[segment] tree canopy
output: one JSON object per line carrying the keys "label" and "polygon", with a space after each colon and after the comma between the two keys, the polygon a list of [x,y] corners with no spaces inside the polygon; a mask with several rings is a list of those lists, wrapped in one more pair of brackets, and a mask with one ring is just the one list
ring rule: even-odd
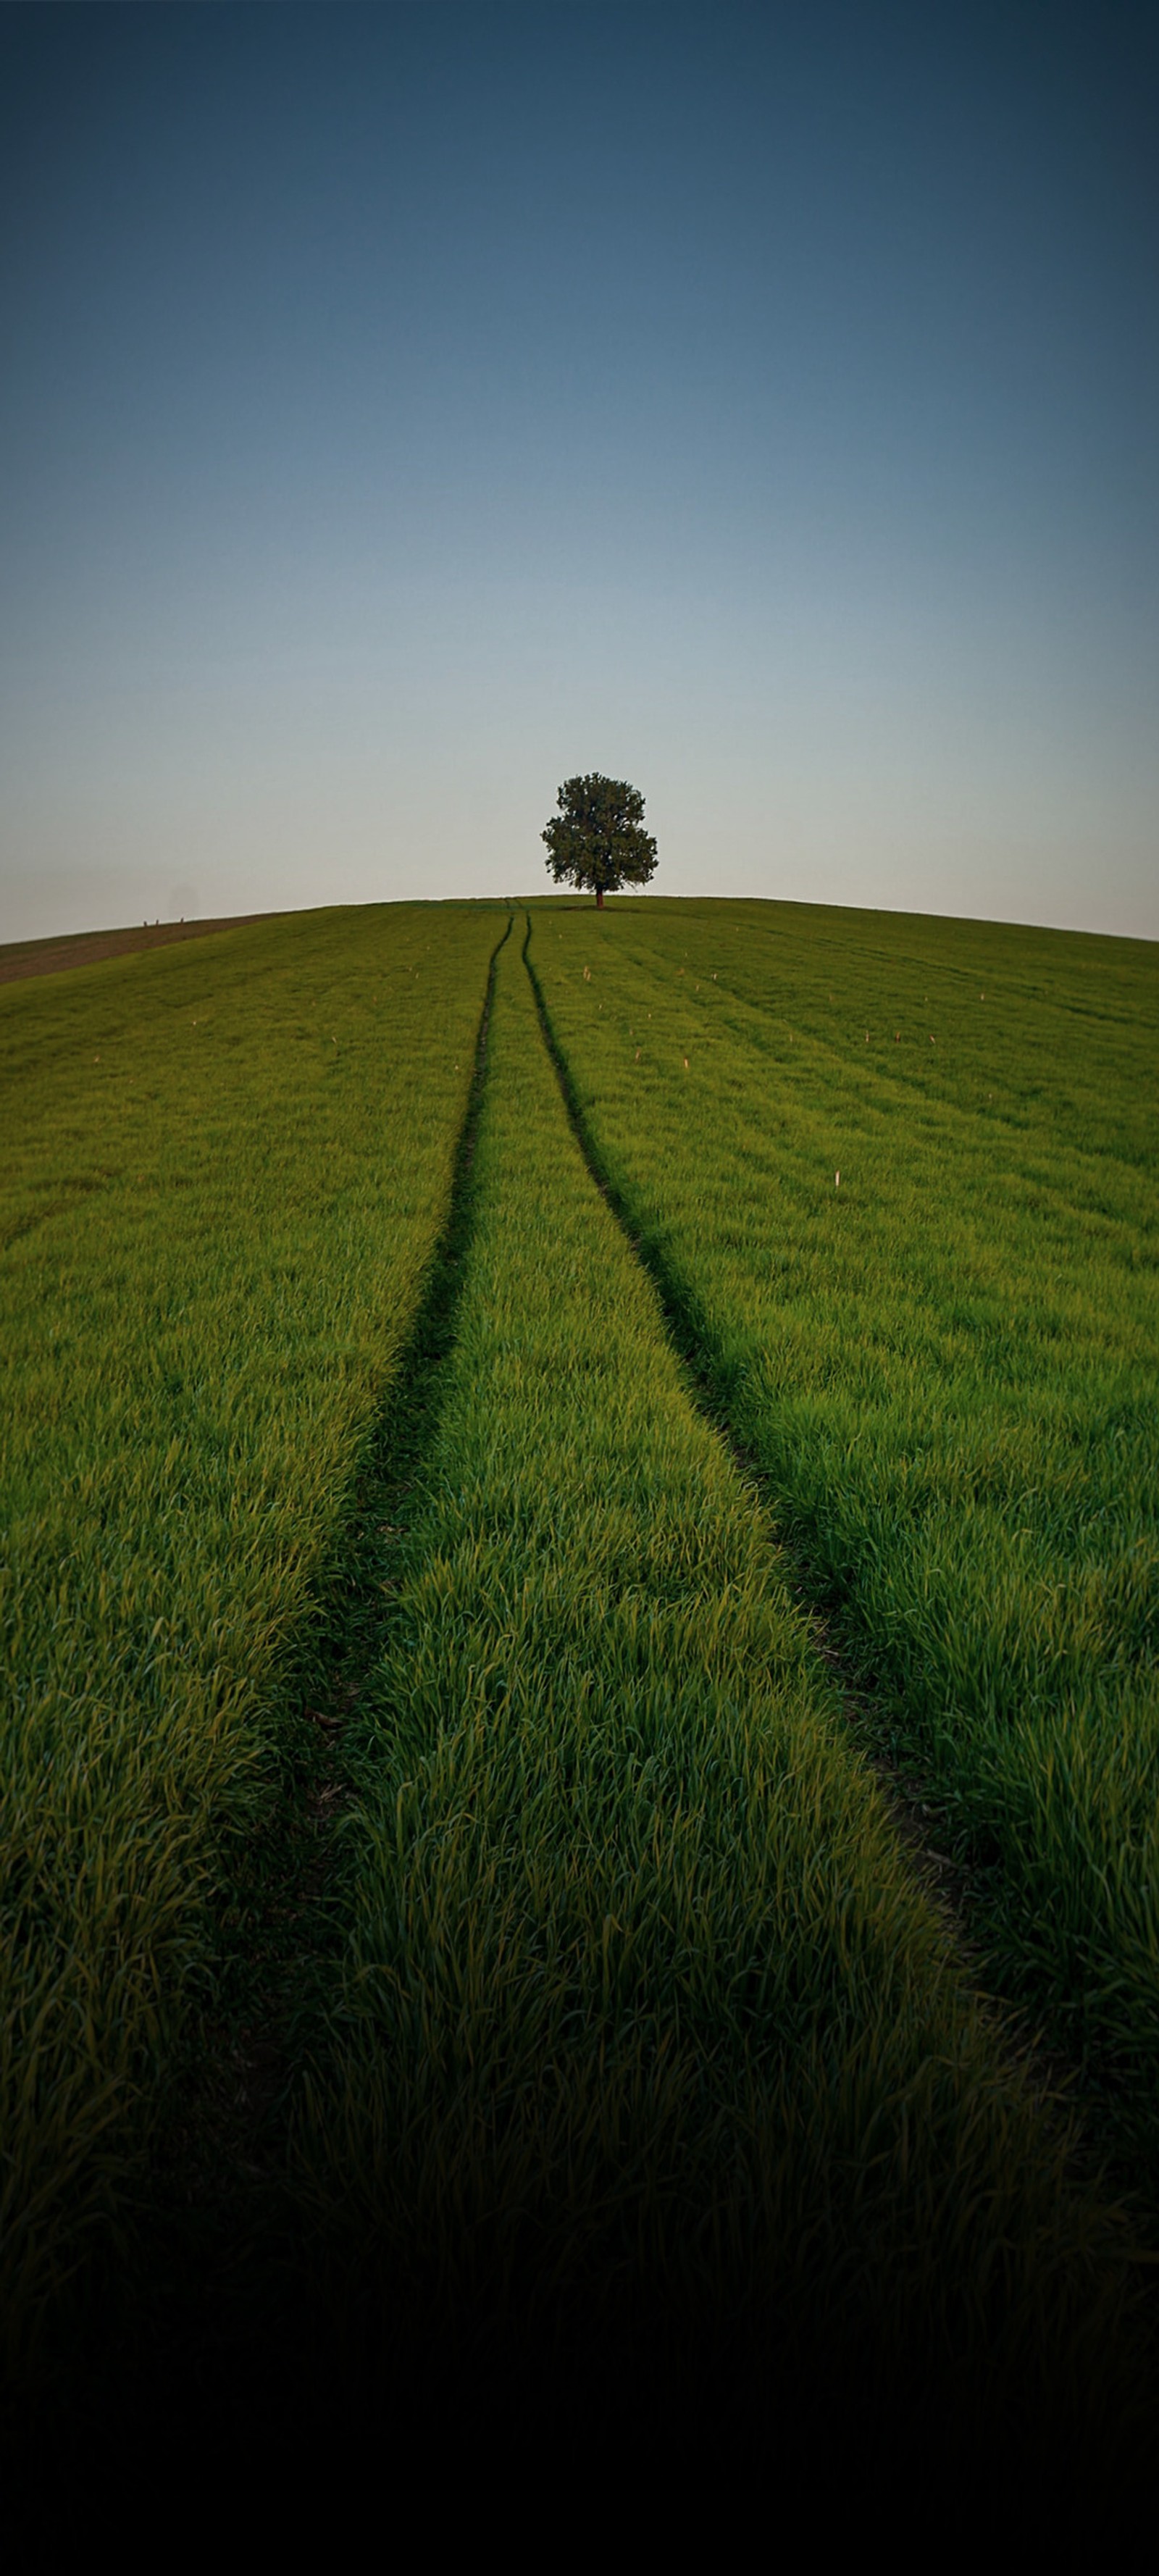
{"label": "tree canopy", "polygon": [[551,819],[541,836],[549,851],[547,864],[557,883],[566,880],[585,890],[594,890],[598,907],[602,907],[605,892],[645,883],[658,865],[656,840],[643,830],[644,798],[631,784],[592,773],[567,779],[558,791],[559,814]]}

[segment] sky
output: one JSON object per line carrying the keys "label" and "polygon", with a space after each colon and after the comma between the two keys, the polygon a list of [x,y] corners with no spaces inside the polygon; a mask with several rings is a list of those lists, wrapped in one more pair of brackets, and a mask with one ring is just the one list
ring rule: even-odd
{"label": "sky", "polygon": [[660,850],[655,892],[748,895],[1029,921],[1159,938],[1159,13],[1151,6],[852,0],[471,0],[471,5],[68,5],[0,8],[0,762],[0,940],[155,918],[547,889],[541,833],[564,777],[595,768],[638,785]]}

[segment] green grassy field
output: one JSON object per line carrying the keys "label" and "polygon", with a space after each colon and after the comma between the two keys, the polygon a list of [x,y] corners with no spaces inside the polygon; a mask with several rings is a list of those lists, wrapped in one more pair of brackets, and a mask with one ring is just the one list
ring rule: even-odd
{"label": "green grassy field", "polygon": [[311,1586],[340,1526],[354,1451],[397,1361],[445,1211],[491,950],[503,924],[488,914],[400,908],[384,914],[312,915],[6,989],[0,996],[6,1144],[2,1186],[6,1717],[3,1739],[0,2133],[3,2137],[2,2312],[13,2359],[23,2369],[58,2290],[93,2238],[114,2231],[150,2133],[182,2019],[213,1983],[207,1904],[226,1869],[225,1848],[272,1796],[285,1706],[283,1667],[309,1613]]}
{"label": "green grassy field", "polygon": [[[1146,2450],[1156,2387],[1145,2298],[1156,2193],[1155,1704],[1146,1658],[1154,1591],[1154,1182],[1147,1100],[1157,961],[1146,947],[957,923],[651,899],[589,907],[394,907],[268,923],[0,994],[0,1037],[18,1141],[5,1177],[9,1661],[4,1946],[8,2346],[17,2376],[59,2341],[66,2289],[114,2249],[143,2275],[174,2083],[235,1991],[238,1943],[278,1948],[241,1886],[293,1806],[311,1740],[326,1778],[296,1936],[277,1971],[280,2055],[245,2225],[293,2247],[327,2371],[344,2336],[373,2387],[437,2389],[441,2356],[480,2389],[598,2382],[607,2419],[714,2391],[748,2432],[792,2397],[1012,2445],[1107,2459]],[[946,1911],[882,1752],[921,1783],[926,1831],[964,1864],[960,1915]],[[1025,2047],[1027,2019],[1048,2028],[1068,2112]],[[1095,2152],[1109,2141],[1137,2196],[1128,2219]]]}
{"label": "green grassy field", "polygon": [[1159,1695],[1156,1685],[1158,1216],[1154,1096],[1159,960],[1145,945],[1001,927],[752,906],[635,904],[602,923],[539,914],[532,954],[593,1150],[734,1433],[768,1477],[778,1517],[880,1694],[883,1738],[918,1772],[969,1871],[989,1971],[1079,2068],[1153,2206],[1159,2199]]}
{"label": "green grassy field", "polygon": [[1068,2176],[1063,2134],[1043,2121],[892,1826],[880,1783],[858,1753],[757,1499],[692,1401],[652,1287],[594,1186],[569,1126],[515,939],[501,953],[472,1188],[470,1249],[436,1438],[380,1560],[399,1591],[349,1739],[357,1799],[344,1834],[351,1938],[302,2149],[317,2174],[317,2216],[378,2266],[371,2284],[415,2357],[430,2334],[494,2367],[495,2326],[615,2372],[622,2405],[657,2366],[724,2375],[759,2408],[796,2373],[903,2400],[911,2418],[984,2387],[991,2428],[1083,2421],[1093,2381],[1112,2415],[1115,2232]]}

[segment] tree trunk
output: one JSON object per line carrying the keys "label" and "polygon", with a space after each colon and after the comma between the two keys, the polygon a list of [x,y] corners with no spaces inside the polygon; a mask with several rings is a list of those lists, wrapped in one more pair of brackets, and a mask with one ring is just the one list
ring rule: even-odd
{"label": "tree trunk", "polygon": [[602,887],[596,887],[596,898],[597,908],[603,909],[604,899],[604,893]]}

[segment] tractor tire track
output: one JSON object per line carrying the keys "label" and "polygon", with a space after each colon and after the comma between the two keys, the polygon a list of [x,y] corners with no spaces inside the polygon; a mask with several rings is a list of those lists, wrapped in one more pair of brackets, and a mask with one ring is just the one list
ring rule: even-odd
{"label": "tractor tire track", "polygon": [[[1017,2062],[1033,2098],[1073,2121],[1075,2068],[1047,2046],[1017,2007],[991,1993],[986,1983],[984,1945],[974,1931],[971,1876],[960,1860],[941,1849],[943,1819],[924,1782],[899,1766],[889,1753],[887,1711],[877,1699],[874,1685],[843,1651],[834,1634],[832,1608],[807,1561],[778,1534],[778,1547],[814,1647],[831,1674],[857,1750],[881,1783],[894,1827],[926,1896],[942,1922],[963,1969],[1001,2027],[1008,2057]],[[656,1291],[669,1340],[685,1371],[690,1397],[724,1444],[742,1478],[759,1493],[776,1524],[778,1498],[765,1472],[737,1439],[718,1391],[709,1335],[692,1294],[656,1245],[646,1240],[630,1202],[608,1173],[553,1025],[531,955],[532,919],[527,913],[522,955],[535,1000],[543,1041],[556,1075],[569,1121],[591,1177]]]}
{"label": "tractor tire track", "polygon": [[47,2496],[64,2532],[86,2520],[103,2493],[114,2503],[126,2475],[126,2428],[131,2426],[135,2474],[165,2496],[209,2459],[223,2479],[232,2460],[243,2474],[255,2437],[276,2449],[290,2420],[309,2336],[299,2217],[289,2170],[289,2119],[315,2029],[317,1998],[342,1937],[342,1882],[336,1832],[350,1796],[342,1741],[391,1613],[391,1565],[413,1482],[438,1424],[442,1375],[452,1346],[473,1219],[472,1175],[499,954],[515,923],[511,913],[490,958],[465,1112],[454,1151],[447,1214],[431,1254],[414,1324],[352,1477],[351,1500],[288,1667],[282,1722],[272,1751],[273,1797],[259,1828],[235,1851],[216,1904],[214,1988],[173,2077],[148,2185],[122,2232],[116,2282],[92,2275],[68,2362],[11,2427],[11,2510],[43,2532]]}

